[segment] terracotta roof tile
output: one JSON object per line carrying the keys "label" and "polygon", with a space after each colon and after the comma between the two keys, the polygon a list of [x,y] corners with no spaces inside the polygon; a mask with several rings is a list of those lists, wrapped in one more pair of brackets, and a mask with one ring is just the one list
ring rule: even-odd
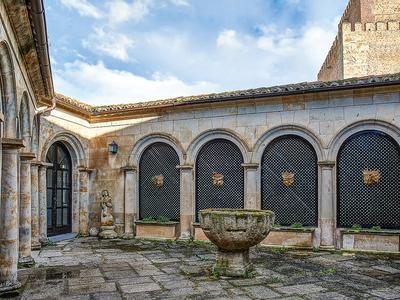
{"label": "terracotta roof tile", "polygon": [[149,109],[182,105],[218,102],[249,98],[255,98],[276,96],[310,92],[314,92],[347,88],[384,85],[385,84],[393,84],[400,83],[400,73],[382,76],[372,76],[325,82],[319,81],[285,85],[252,89],[232,91],[227,92],[174,98],[169,99],[127,104],[123,104],[100,106],[92,106],[66,96],[60,94],[56,94],[59,103],[77,108],[93,115],[98,115],[120,111]]}

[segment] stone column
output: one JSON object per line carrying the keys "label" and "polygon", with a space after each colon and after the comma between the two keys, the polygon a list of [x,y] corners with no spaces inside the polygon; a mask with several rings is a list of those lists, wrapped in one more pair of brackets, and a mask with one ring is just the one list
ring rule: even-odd
{"label": "stone column", "polygon": [[191,226],[194,219],[194,187],[193,166],[189,165],[183,165],[176,167],[181,170],[180,175],[180,229],[181,233],[180,238],[182,240],[186,240],[191,238]]}
{"label": "stone column", "polygon": [[327,161],[318,163],[321,169],[321,191],[320,212],[319,221],[320,219],[321,239],[321,248],[334,248],[334,234],[336,225],[335,218],[335,207],[333,191],[333,169],[335,165],[335,162]]}
{"label": "stone column", "polygon": [[246,163],[241,165],[244,169],[245,183],[245,190],[244,209],[261,209],[261,197],[259,189],[259,184],[260,178],[259,180],[258,172],[259,164],[255,163]]}
{"label": "stone column", "polygon": [[53,164],[43,163],[39,167],[39,179],[38,177],[39,186],[38,191],[39,189],[39,240],[42,246],[48,245],[47,230],[47,190],[46,175],[48,166],[49,168]]}
{"label": "stone column", "polygon": [[124,238],[134,238],[134,222],[137,217],[135,214],[138,201],[137,188],[137,171],[136,167],[125,167],[121,169],[124,171],[124,214]]}
{"label": "stone column", "polygon": [[78,168],[79,174],[79,232],[81,236],[85,237],[89,235],[89,175],[92,170],[85,168]]}
{"label": "stone column", "polygon": [[18,247],[18,231],[19,227],[18,208],[18,157],[19,149],[23,147],[23,140],[16,139],[2,138],[2,166],[1,189],[0,216],[0,293],[7,292],[19,288],[21,285],[17,279]]}
{"label": "stone column", "polygon": [[39,163],[34,161],[31,165],[31,236],[32,234],[31,241],[31,250],[38,250],[42,247],[39,241],[39,195],[38,191]]}
{"label": "stone column", "polygon": [[30,267],[34,265],[34,261],[31,255],[31,209],[32,211],[31,202],[31,160],[35,159],[36,155],[33,153],[20,153],[20,198],[19,217],[20,215],[19,224],[19,263],[26,267]]}

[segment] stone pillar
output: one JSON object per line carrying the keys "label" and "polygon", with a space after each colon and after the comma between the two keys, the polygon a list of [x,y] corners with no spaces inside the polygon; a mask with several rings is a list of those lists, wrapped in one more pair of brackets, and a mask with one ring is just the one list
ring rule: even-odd
{"label": "stone pillar", "polygon": [[48,167],[53,165],[46,163],[42,163],[39,167],[39,179],[38,177],[39,186],[38,191],[39,189],[39,240],[42,246],[48,245],[47,230],[47,196],[46,173]]}
{"label": "stone pillar", "polygon": [[191,238],[191,226],[194,219],[194,204],[194,187],[193,166],[189,165],[183,165],[176,167],[181,170],[180,175],[180,229],[181,233],[179,239],[186,240]]}
{"label": "stone pillar", "polygon": [[19,149],[23,147],[23,140],[16,139],[2,138],[2,166],[1,189],[0,216],[0,293],[2,293],[14,290],[21,286],[17,279],[18,247],[18,231],[19,227],[18,208],[18,157]]}
{"label": "stone pillar", "polygon": [[89,175],[92,170],[85,168],[78,168],[79,174],[79,232],[81,236],[85,237],[89,235]]}
{"label": "stone pillar", "polygon": [[31,255],[31,209],[32,211],[31,202],[31,160],[35,159],[36,155],[33,153],[20,153],[20,198],[19,217],[20,215],[19,224],[19,263],[26,267],[30,267],[34,265],[34,261]]}
{"label": "stone pillar", "polygon": [[138,201],[137,181],[137,169],[134,167],[123,167],[124,175],[124,218],[124,238],[134,238],[134,222],[137,217],[135,214]]}
{"label": "stone pillar", "polygon": [[327,161],[318,163],[321,169],[321,191],[320,212],[319,221],[320,219],[321,239],[321,248],[334,248],[334,234],[336,225],[335,218],[335,207],[333,191],[333,170],[336,162]]}
{"label": "stone pillar", "polygon": [[260,177],[259,179],[258,172],[259,164],[255,163],[247,163],[241,165],[244,169],[245,183],[245,190],[244,209],[261,209],[261,197],[259,187]]}
{"label": "stone pillar", "polygon": [[39,163],[35,162],[31,164],[31,236],[32,234],[31,241],[31,250],[38,250],[42,247],[39,241],[39,195],[38,191]]}

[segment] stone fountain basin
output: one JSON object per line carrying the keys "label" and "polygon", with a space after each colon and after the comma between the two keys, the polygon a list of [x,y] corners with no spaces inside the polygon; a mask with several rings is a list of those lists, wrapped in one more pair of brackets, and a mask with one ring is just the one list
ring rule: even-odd
{"label": "stone fountain basin", "polygon": [[239,252],[248,250],[249,248],[258,244],[265,239],[273,225],[275,217],[275,215],[272,211],[264,210],[234,209],[208,209],[200,211],[200,224],[205,234],[212,242],[216,244],[221,251],[232,252]]}

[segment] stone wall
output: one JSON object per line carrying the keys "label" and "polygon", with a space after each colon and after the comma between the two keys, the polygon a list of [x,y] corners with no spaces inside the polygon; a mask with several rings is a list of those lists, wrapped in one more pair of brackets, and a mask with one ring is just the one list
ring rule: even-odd
{"label": "stone wall", "polygon": [[364,76],[388,74],[400,72],[400,58],[397,54],[399,47],[400,33],[398,24],[400,20],[400,0],[350,0],[348,5],[339,24],[337,36],[318,74],[318,80],[327,81]]}
{"label": "stone wall", "polygon": [[[127,183],[124,168],[129,167],[134,170],[140,157],[139,145],[164,138],[170,141],[183,153],[184,165],[191,166],[195,164],[194,149],[206,140],[223,136],[229,137],[244,149],[244,163],[258,165],[263,151],[272,137],[291,133],[300,135],[310,140],[317,152],[319,161],[336,161],[335,152],[341,146],[337,142],[343,134],[349,130],[371,129],[384,130],[392,126],[400,130],[400,87],[391,87],[319,93],[262,99],[256,101],[246,100],[228,102],[224,104],[216,103],[211,105],[165,111],[153,116],[137,117],[127,120],[80,125],[61,115],[67,113],[55,112],[49,121],[60,125],[45,125],[52,130],[44,129],[43,140],[52,135],[45,132],[63,131],[67,128],[80,140],[88,157],[88,167],[94,170],[91,176],[89,202],[90,226],[99,226],[100,203],[99,198],[102,189],[108,189],[113,199],[114,213],[119,233],[123,234],[126,215],[126,201],[135,201],[136,208],[138,199],[137,189],[132,187],[134,195],[125,195],[126,184],[136,185],[136,182]],[[248,206],[260,207],[259,173],[247,185],[246,197]],[[194,208],[194,196],[193,179],[189,179],[190,186],[182,186],[181,193],[185,195],[181,201],[189,201],[188,207]],[[108,146],[113,140],[119,145],[118,154],[108,153]],[[194,212],[189,208],[189,221],[193,221]],[[320,208],[320,227],[323,222]],[[334,214],[331,208],[328,213]],[[249,187],[253,182],[255,187]]]}
{"label": "stone wall", "polygon": [[344,78],[357,77],[368,75],[375,75],[396,73],[400,71],[400,58],[399,54],[400,48],[400,25],[398,20],[393,22],[365,23],[367,24],[356,23],[353,31],[349,23],[344,23],[342,27],[343,49]]}

